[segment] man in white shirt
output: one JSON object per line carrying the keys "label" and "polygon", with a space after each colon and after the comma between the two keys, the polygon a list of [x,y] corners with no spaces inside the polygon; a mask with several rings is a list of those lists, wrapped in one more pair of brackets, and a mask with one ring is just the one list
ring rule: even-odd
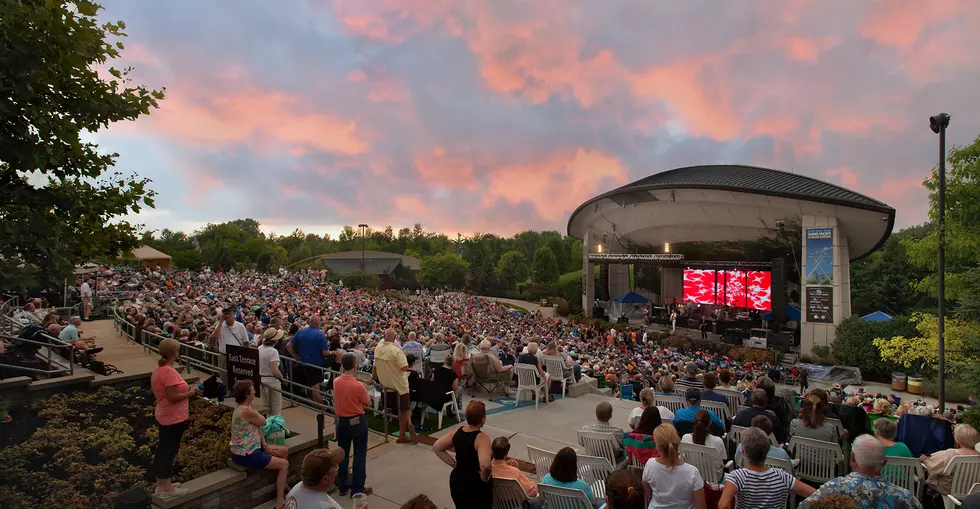
{"label": "man in white shirt", "polygon": [[87,279],[82,284],[79,291],[83,304],[83,320],[88,321],[89,319],[92,308],[92,303],[93,291]]}
{"label": "man in white shirt", "polygon": [[235,309],[231,307],[227,307],[222,310],[222,320],[215,327],[215,329],[210,336],[211,344],[216,346],[221,355],[217,356],[219,370],[225,383],[226,387],[230,387],[226,363],[226,346],[229,344],[236,346],[246,347],[251,346],[246,328],[242,323],[235,320]]}
{"label": "man in white shirt", "polygon": [[286,498],[285,509],[341,509],[340,505],[328,494],[335,489],[334,483],[339,467],[345,456],[344,450],[338,448],[332,449],[316,449],[307,454],[303,461],[301,474],[302,482],[295,485],[289,492]]}

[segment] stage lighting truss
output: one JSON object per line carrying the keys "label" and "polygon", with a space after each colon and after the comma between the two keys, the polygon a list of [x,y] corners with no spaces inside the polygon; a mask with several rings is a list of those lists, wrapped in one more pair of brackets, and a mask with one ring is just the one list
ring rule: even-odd
{"label": "stage lighting truss", "polygon": [[606,254],[590,253],[588,258],[590,262],[597,263],[643,263],[673,261],[679,261],[684,259],[684,255],[675,253],[651,254]]}

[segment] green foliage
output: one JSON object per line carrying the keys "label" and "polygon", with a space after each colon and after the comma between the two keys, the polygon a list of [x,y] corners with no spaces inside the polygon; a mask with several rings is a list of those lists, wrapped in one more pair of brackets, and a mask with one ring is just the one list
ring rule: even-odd
{"label": "green foliage", "polygon": [[908,316],[913,312],[935,306],[935,298],[915,289],[916,282],[928,275],[928,270],[911,264],[904,245],[905,240],[913,241],[923,237],[933,228],[929,225],[905,229],[889,237],[882,249],[851,265],[851,292],[852,312],[859,317],[879,310],[893,316],[903,315]]}
{"label": "green foliage", "polygon": [[835,364],[831,347],[827,345],[816,345],[812,347],[811,352],[817,363],[827,365]]}
{"label": "green foliage", "polygon": [[469,263],[457,254],[444,252],[422,259],[417,276],[419,283],[428,287],[435,288],[441,287],[460,288],[464,286],[469,267]]}
{"label": "green foliage", "polygon": [[380,278],[377,274],[373,274],[361,271],[355,271],[343,275],[341,279],[344,283],[344,285],[354,289],[378,289],[381,283]]}
{"label": "green foliage", "polygon": [[496,271],[497,275],[513,285],[525,282],[528,278],[530,274],[529,266],[526,258],[519,251],[514,250],[506,252],[502,255],[497,265]]}
{"label": "green foliage", "polygon": [[[152,489],[151,466],[158,436],[152,394],[147,386],[135,386],[125,391],[104,385],[96,391],[56,395],[34,404],[40,422],[36,430],[23,441],[0,450],[0,506],[46,509],[65,508],[79,509],[86,508],[109,509],[119,493],[133,487]],[[228,434],[232,412],[230,408],[198,400],[190,402],[190,416],[175,465],[174,481],[186,481],[224,468],[229,455]]]}
{"label": "green foliage", "polygon": [[77,263],[126,252],[138,245],[137,226],[118,218],[153,205],[154,192],[148,188],[149,180],[110,172],[119,154],[101,154],[97,145],[83,140],[83,133],[93,133],[118,121],[133,120],[150,112],[163,97],[163,92],[132,85],[128,69],[109,68],[110,79],[101,78],[97,69],[121,54],[124,22],[100,22],[95,16],[101,6],[88,0],[65,1],[0,1],[0,143],[0,251],[0,288],[24,292],[31,288],[57,286]]}
{"label": "green foliage", "polygon": [[[968,296],[980,294],[980,231],[975,226],[980,223],[980,136],[971,144],[964,147],[954,147],[948,153],[945,236],[946,242],[946,298],[952,300],[959,300]],[[925,275],[918,280],[916,288],[935,296],[937,291],[937,251],[939,243],[939,231],[933,230],[918,239],[904,239],[902,243],[908,253],[910,263],[914,266],[925,270]],[[934,223],[938,218],[938,169],[934,169],[930,177],[924,181],[924,185],[930,192],[930,218]]]}
{"label": "green foliage", "polygon": [[188,269],[193,270],[200,269],[202,264],[201,254],[194,250],[183,250],[181,251],[171,252],[172,262],[175,269]]}
{"label": "green foliage", "polygon": [[531,269],[531,277],[533,282],[538,283],[552,283],[557,282],[561,274],[560,273],[555,255],[551,248],[545,246],[539,248],[535,251]]}
{"label": "green foliage", "polygon": [[541,300],[559,296],[561,292],[557,286],[548,284],[539,283],[535,283],[524,289],[523,294],[526,299],[537,302]]}
{"label": "green foliage", "polygon": [[[963,422],[972,426],[975,430],[980,430],[980,406],[969,406],[965,412],[961,414],[963,419]],[[966,400],[958,400],[961,401],[968,401]]]}
{"label": "green foliage", "polygon": [[583,269],[579,269],[561,275],[558,281],[558,285],[562,286],[566,285],[570,282],[577,280],[581,283],[583,273]]}
{"label": "green foliage", "polygon": [[[899,364],[908,368],[913,368],[927,374],[934,374],[938,365],[938,318],[934,315],[916,313],[909,320],[914,324],[917,332],[916,336],[900,336],[876,338],[873,343],[881,351],[881,359]],[[947,317],[944,321],[944,345],[948,362],[946,368],[949,373],[961,372],[980,362],[980,323]]]}
{"label": "green foliage", "polygon": [[895,316],[891,321],[875,322],[862,321],[859,316],[851,316],[843,321],[837,328],[837,336],[832,346],[833,355],[842,365],[860,367],[865,378],[869,380],[885,381],[890,379],[891,373],[902,370],[902,366],[893,362],[883,361],[880,350],[874,343],[875,338],[902,336],[909,337],[914,337],[917,332],[914,324],[909,321],[907,317]]}
{"label": "green foliage", "polygon": [[[945,381],[945,397],[948,408],[950,404],[967,403],[970,395],[976,394],[976,383],[972,381],[962,379],[958,378],[947,378]],[[938,398],[938,384],[936,378],[923,379],[922,390],[923,397]]]}

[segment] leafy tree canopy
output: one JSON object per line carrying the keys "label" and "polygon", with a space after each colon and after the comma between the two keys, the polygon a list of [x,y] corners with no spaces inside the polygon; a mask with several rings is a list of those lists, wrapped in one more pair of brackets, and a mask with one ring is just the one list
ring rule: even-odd
{"label": "leafy tree canopy", "polygon": [[503,278],[509,283],[516,284],[526,282],[530,274],[530,270],[526,258],[518,251],[508,251],[502,255],[496,269],[496,273]]}
{"label": "leafy tree canopy", "polygon": [[532,280],[536,283],[553,283],[557,281],[561,275],[559,271],[558,264],[554,254],[550,247],[544,246],[539,248],[535,251],[531,269],[531,274]]}
{"label": "leafy tree canopy", "polygon": [[92,133],[121,120],[133,120],[150,112],[164,96],[163,92],[131,84],[129,70],[109,67],[105,78],[96,70],[121,55],[125,25],[123,21],[100,23],[95,17],[101,6],[88,0],[0,1],[0,221],[0,287],[20,292],[39,287],[50,287],[69,275],[75,263],[126,252],[138,245],[138,226],[118,218],[154,205],[148,180],[111,171],[119,154],[102,154],[96,144],[82,141],[82,133]]}

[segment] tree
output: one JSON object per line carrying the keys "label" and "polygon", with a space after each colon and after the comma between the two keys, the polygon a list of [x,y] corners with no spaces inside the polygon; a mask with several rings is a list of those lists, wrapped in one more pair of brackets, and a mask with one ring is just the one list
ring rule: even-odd
{"label": "tree", "polygon": [[916,311],[935,306],[935,300],[929,298],[928,294],[915,289],[915,284],[927,274],[927,270],[911,265],[903,243],[905,239],[919,239],[931,230],[932,226],[923,226],[903,230],[889,237],[882,249],[859,261],[852,264],[850,272],[852,312],[857,315],[862,316],[875,311],[881,311],[894,316],[902,315],[907,316]]}
{"label": "tree", "polygon": [[501,257],[497,265],[496,270],[497,275],[503,278],[512,286],[526,281],[530,275],[530,271],[527,260],[520,252],[515,250],[504,253]]}
{"label": "tree", "polygon": [[455,253],[444,252],[422,259],[417,277],[418,281],[423,285],[430,287],[443,287],[460,288],[464,286],[469,267],[469,263]]}
{"label": "tree", "polygon": [[312,257],[312,252],[310,248],[304,243],[296,247],[293,251],[289,252],[288,259],[288,263],[292,264],[306,259]]}
{"label": "tree", "polygon": [[109,80],[102,78],[96,68],[119,56],[123,45],[114,39],[124,36],[125,22],[100,22],[95,18],[100,6],[88,0],[64,1],[0,1],[0,137],[0,256],[0,287],[22,292],[40,286],[50,286],[70,274],[74,264],[98,257],[114,256],[138,246],[138,226],[118,218],[153,205],[154,192],[148,188],[149,180],[110,172],[119,154],[101,154],[97,145],[83,140],[82,134],[95,132],[113,123],[146,115],[165,96],[161,92],[130,84],[129,69],[108,68]]}
{"label": "tree", "polygon": [[[946,241],[946,281],[945,294],[948,299],[957,300],[980,293],[980,230],[976,226],[980,221],[980,135],[972,144],[964,147],[953,147],[948,153],[945,235]],[[926,275],[918,280],[916,288],[933,296],[937,295],[937,256],[939,232],[934,230],[917,239],[906,239],[902,242],[908,253],[910,264],[926,270]],[[938,219],[938,173],[935,168],[931,175],[923,184],[930,192],[930,218],[935,223]]]}
{"label": "tree", "polygon": [[202,263],[200,254],[194,250],[182,250],[174,252],[171,256],[174,268],[179,269],[197,270],[201,268]]}
{"label": "tree", "polygon": [[544,246],[537,249],[534,254],[531,271],[532,281],[536,283],[553,283],[557,281],[561,275],[553,251],[548,247]]}
{"label": "tree", "polygon": [[[873,344],[881,351],[881,359],[931,373],[935,371],[938,364],[938,319],[936,315],[918,313],[909,318],[918,332],[918,337],[897,336],[874,339]],[[956,372],[980,364],[980,323],[956,319],[947,317],[944,321],[944,336],[946,356],[949,360],[946,366],[948,372]]]}

